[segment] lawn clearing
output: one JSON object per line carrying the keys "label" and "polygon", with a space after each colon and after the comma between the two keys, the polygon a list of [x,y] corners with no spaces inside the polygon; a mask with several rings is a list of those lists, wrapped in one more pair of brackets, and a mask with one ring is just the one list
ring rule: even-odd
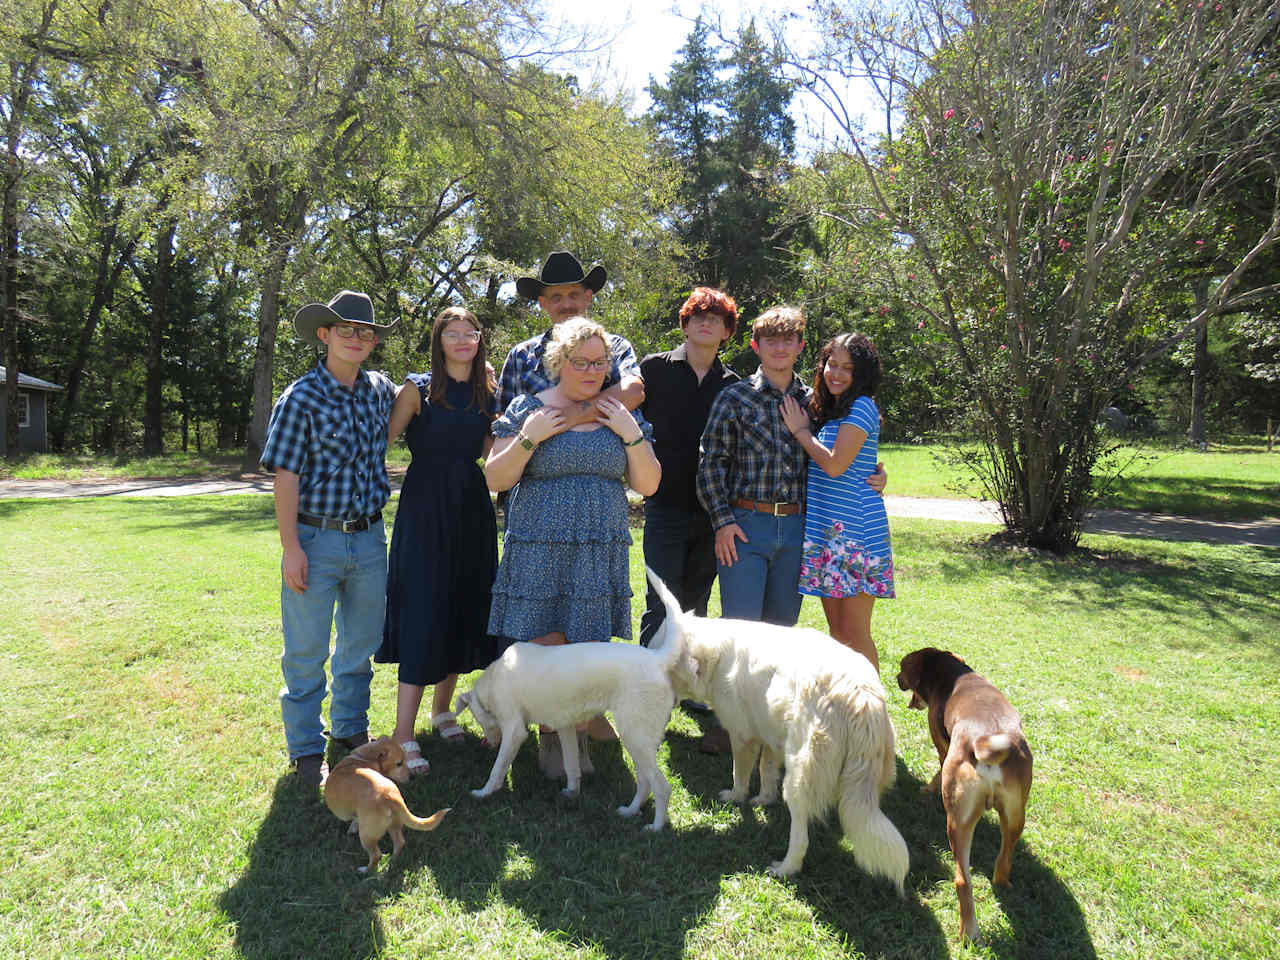
{"label": "lawn clearing", "polygon": [[[1114,453],[1115,462],[1124,465],[1124,477],[1112,484],[1095,506],[1103,508],[1147,511],[1216,520],[1251,520],[1280,517],[1280,449],[1270,453],[1256,443],[1214,444],[1204,452],[1183,446],[1157,445],[1123,446]],[[902,497],[980,498],[984,495],[979,485],[945,460],[946,448],[940,444],[904,444],[882,443],[879,454],[889,474],[888,493]]]}
{"label": "lawn clearing", "polygon": [[[598,772],[570,805],[536,772],[532,739],[518,756],[506,790],[483,802],[469,798],[494,759],[466,716],[467,742],[453,747],[421,734],[433,773],[404,790],[416,813],[455,808],[437,832],[410,835],[403,856],[366,881],[358,842],[287,774],[279,716],[278,543],[267,496],[0,502],[0,534],[9,548],[0,601],[0,876],[0,955],[30,958],[468,956],[482,958],[871,957],[1280,958],[1280,799],[1274,773],[1280,707],[1273,691],[1280,661],[1280,551],[1085,537],[1090,552],[1063,561],[980,546],[980,527],[894,520],[899,599],[878,603],[875,626],[899,739],[899,781],[882,804],[912,852],[906,900],[858,869],[834,826],[815,828],[804,870],[794,882],[771,879],[763,869],[786,849],[787,811],[725,807],[715,797],[730,782],[729,759],[697,753],[698,722],[677,710],[659,759],[674,783],[669,828],[657,837],[612,813],[634,787],[618,749],[595,749]],[[989,880],[1000,833],[990,814],[976,832],[973,858],[978,917],[988,947],[962,949],[940,801],[918,795],[937,767],[922,713],[908,711],[892,680],[901,655],[927,643],[952,648],[1001,687],[1021,712],[1037,763],[1025,835],[1014,856],[1012,889],[993,892]],[[395,669],[376,668],[373,701],[374,732],[392,728]],[[806,599],[803,622],[822,627],[820,606]],[[633,551],[633,588],[641,592],[639,548]]]}

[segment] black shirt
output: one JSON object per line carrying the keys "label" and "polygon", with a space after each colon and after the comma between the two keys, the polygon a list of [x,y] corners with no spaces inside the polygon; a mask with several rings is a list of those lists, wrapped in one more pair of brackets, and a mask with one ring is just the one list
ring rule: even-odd
{"label": "black shirt", "polygon": [[671,351],[652,354],[642,359],[640,367],[645,389],[645,399],[640,409],[653,428],[653,447],[663,470],[659,489],[650,499],[662,505],[688,510],[702,509],[695,492],[700,440],[714,400],[723,387],[740,379],[738,374],[722,365],[718,356],[700,383],[694,370],[687,361],[686,344]]}

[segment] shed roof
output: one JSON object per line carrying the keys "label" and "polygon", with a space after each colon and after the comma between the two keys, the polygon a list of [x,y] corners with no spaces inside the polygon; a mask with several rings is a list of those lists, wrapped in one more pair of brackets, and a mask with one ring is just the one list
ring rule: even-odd
{"label": "shed roof", "polygon": [[[65,387],[40,379],[18,372],[18,386],[31,389],[49,391],[64,391]],[[7,371],[4,366],[0,366],[0,384],[7,384]]]}

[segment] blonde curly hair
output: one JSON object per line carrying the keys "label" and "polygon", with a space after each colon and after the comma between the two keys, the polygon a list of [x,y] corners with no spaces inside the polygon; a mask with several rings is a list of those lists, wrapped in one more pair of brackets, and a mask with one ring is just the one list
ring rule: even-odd
{"label": "blonde curly hair", "polygon": [[606,331],[603,326],[585,317],[579,316],[567,319],[554,327],[543,357],[542,364],[548,376],[554,381],[558,381],[564,365],[575,350],[591,338],[598,338],[604,346],[608,357],[609,347]]}

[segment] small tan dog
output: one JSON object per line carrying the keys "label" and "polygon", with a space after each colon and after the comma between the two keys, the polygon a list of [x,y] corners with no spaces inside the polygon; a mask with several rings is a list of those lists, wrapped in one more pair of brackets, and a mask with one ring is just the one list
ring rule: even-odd
{"label": "small tan dog", "polygon": [[386,833],[391,832],[394,857],[405,845],[404,827],[424,831],[435,830],[451,808],[443,808],[427,819],[418,818],[408,809],[394,780],[402,783],[410,779],[404,750],[390,737],[384,736],[355,749],[332,770],[324,784],[324,800],[337,819],[351,822],[349,833],[359,833],[361,843],[370,858],[367,866],[358,868],[362,872],[375,872],[381,855],[379,842]]}
{"label": "small tan dog", "polygon": [[970,856],[973,833],[983,813],[994,806],[1001,820],[1002,842],[992,876],[992,884],[1009,886],[1013,849],[1024,828],[1026,804],[1032,780],[1032,755],[1021,728],[1021,717],[997,687],[978,674],[952,653],[927,647],[904,656],[897,680],[900,689],[912,691],[910,708],[928,710],[928,726],[942,766],[924,792],[941,792],[947,819],[947,832],[955,863],[955,880],[964,939],[980,943],[970,879]]}

